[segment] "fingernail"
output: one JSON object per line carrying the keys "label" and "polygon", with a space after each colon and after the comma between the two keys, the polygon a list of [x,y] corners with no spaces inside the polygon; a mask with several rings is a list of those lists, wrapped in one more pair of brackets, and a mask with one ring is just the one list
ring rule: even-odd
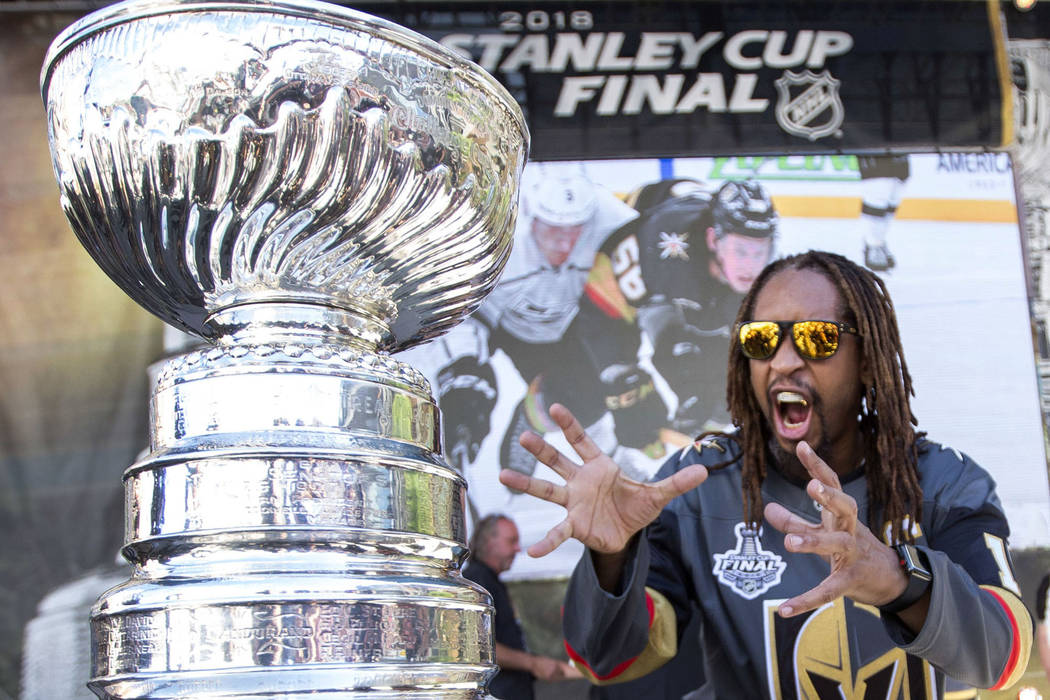
{"label": "fingernail", "polygon": [[793,547],[796,547],[801,545],[803,541],[801,537],[797,535],[787,535],[787,544]]}
{"label": "fingernail", "polygon": [[825,492],[825,488],[823,484],[818,482],[817,491],[818,494],[824,494]]}
{"label": "fingernail", "polygon": [[779,608],[779,614],[783,617],[788,617],[793,613],[793,609],[789,606],[784,605]]}

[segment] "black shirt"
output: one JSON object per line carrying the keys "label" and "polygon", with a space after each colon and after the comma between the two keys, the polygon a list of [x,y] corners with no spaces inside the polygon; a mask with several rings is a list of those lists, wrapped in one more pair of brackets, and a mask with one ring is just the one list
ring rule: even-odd
{"label": "black shirt", "polygon": [[[463,570],[464,576],[485,588],[492,595],[495,612],[494,627],[495,641],[510,648],[527,651],[523,633],[515,614],[509,594],[506,587],[495,572],[483,563],[472,559]],[[489,685],[489,692],[501,700],[533,700],[533,676],[526,671],[501,669]]]}

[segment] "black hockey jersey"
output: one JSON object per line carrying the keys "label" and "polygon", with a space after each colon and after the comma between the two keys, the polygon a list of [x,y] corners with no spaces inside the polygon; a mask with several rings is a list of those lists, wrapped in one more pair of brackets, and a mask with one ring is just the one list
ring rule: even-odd
{"label": "black hockey jersey", "polygon": [[[600,589],[589,554],[584,556],[572,575],[564,609],[564,630],[571,657],[599,683],[641,676],[674,653],[674,635],[694,605],[701,610],[705,684],[689,698],[941,698],[944,692],[944,672],[975,687],[1005,688],[1024,673],[1033,638],[1030,616],[1021,601],[1007,552],[1008,527],[989,475],[966,456],[930,441],[920,444],[919,472],[924,498],[916,545],[926,553],[933,575],[929,613],[922,629],[914,636],[894,616],[881,617],[877,608],[840,598],[806,614],[784,619],[775,614],[779,603],[814,587],[829,574],[828,564],[819,556],[786,551],[783,534],[768,525],[756,532],[744,524],[739,465],[713,471],[702,486],[674,500],[638,540],[625,571],[619,596]],[[819,521],[819,513],[804,488],[770,469],[762,489],[764,502],[777,502],[809,521]],[[655,478],[659,480],[688,465],[721,463],[739,453],[731,439],[687,447],[668,461]],[[862,474],[842,486],[858,503],[860,522],[868,522],[867,482]]]}
{"label": "black hockey jersey", "polygon": [[628,317],[633,313],[623,311],[624,303],[635,309],[654,304],[678,304],[686,314],[685,321],[699,329],[712,330],[731,326],[743,296],[712,276],[709,270],[710,253],[704,236],[711,223],[709,196],[697,194],[667,200],[614,232],[603,245],[589,283],[588,294],[596,304],[610,315]]}

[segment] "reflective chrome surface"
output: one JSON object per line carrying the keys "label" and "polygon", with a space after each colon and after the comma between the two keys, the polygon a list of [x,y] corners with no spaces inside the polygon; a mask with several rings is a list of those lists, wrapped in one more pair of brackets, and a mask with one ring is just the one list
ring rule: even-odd
{"label": "reflective chrome surface", "polygon": [[476,698],[495,671],[489,596],[458,573],[466,552],[465,481],[440,458],[437,408],[419,373],[391,358],[361,351],[356,345],[315,342],[305,333],[302,342],[218,345],[172,357],[156,373],[151,405],[151,451],[125,472],[126,520],[124,555],[134,566],[133,578],[103,595],[92,612],[92,689],[103,698],[284,697],[329,694],[339,697]]}
{"label": "reflective chrome surface", "polygon": [[439,334],[473,310],[494,284],[509,252],[528,135],[518,107],[490,76],[435,43],[384,21],[321,2],[132,2],[113,6],[73,24],[51,47],[41,78],[56,176],[72,228],[98,263],[127,293],[163,319],[210,339],[212,343],[171,358],[152,373],[150,450],[125,473],[126,519],[124,557],[134,565],[131,579],[104,593],[92,611],[92,690],[101,698],[477,698],[495,671],[489,596],[458,572],[466,552],[465,481],[441,460],[439,415],[426,380],[390,353]]}
{"label": "reflective chrome surface", "polygon": [[510,249],[518,179],[527,151],[527,132],[518,106],[488,73],[428,39],[392,24],[341,7],[304,0],[278,2],[163,0],[117,4],[84,18],[64,32],[50,48],[41,77],[54,165],[64,208],[78,236],[102,268],[132,297],[168,322],[209,337],[218,335],[208,318],[224,308],[262,300],[314,302],[349,310],[368,321],[368,332],[392,352],[436,335],[473,310],[494,283]]}

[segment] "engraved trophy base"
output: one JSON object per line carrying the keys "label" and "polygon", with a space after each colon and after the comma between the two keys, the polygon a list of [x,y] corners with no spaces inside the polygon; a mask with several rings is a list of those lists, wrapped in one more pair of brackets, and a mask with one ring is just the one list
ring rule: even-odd
{"label": "engraved trophy base", "polygon": [[366,698],[370,700],[397,700],[411,695],[438,700],[473,700],[490,697],[474,689],[470,678],[462,677],[460,687],[455,687],[455,679],[438,666],[421,667],[411,680],[421,682],[419,686],[405,684],[393,688],[380,686],[393,675],[393,669],[376,664],[374,678],[369,679],[367,667],[350,679],[342,673],[325,669],[305,671],[276,670],[241,673],[209,672],[182,674],[175,682],[160,676],[153,678],[139,674],[88,684],[100,698],[181,698],[228,698],[297,700]]}
{"label": "engraved trophy base", "polygon": [[153,417],[152,454],[125,472],[127,515],[124,555],[135,567],[131,580],[106,592],[93,610],[93,691],[103,698],[288,698],[325,696],[383,698],[476,698],[495,671],[490,634],[492,612],[488,594],[462,577],[458,568],[463,557],[465,481],[436,455],[437,409],[421,374],[394,359],[336,343],[224,345],[171,358],[157,375],[151,407]]}

